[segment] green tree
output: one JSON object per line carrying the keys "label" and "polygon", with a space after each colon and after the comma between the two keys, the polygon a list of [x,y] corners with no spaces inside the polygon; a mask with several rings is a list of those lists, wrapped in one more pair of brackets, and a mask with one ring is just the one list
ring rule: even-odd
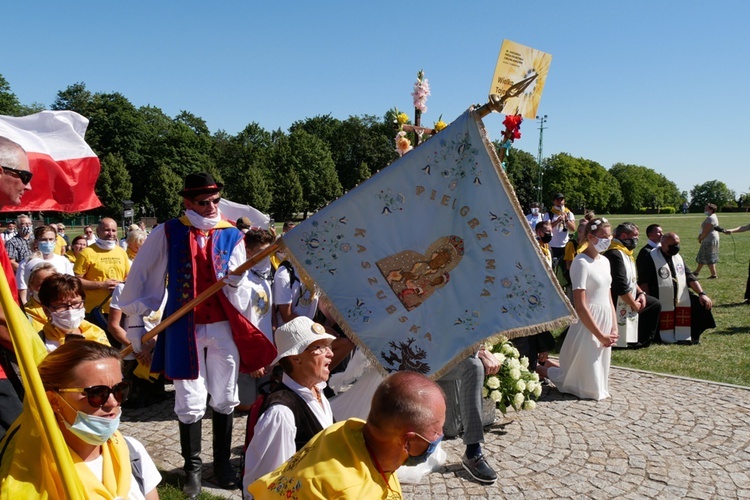
{"label": "green tree", "polygon": [[314,212],[342,194],[342,188],[338,178],[333,160],[326,144],[323,140],[300,129],[290,133],[289,142],[291,154],[290,160],[292,169],[297,173],[302,189],[304,218],[308,212]]}
{"label": "green tree", "polygon": [[[513,188],[524,213],[528,213],[530,205],[533,201],[537,201],[538,191],[539,167],[536,160],[530,153],[520,150],[511,150],[509,154],[505,156],[506,169],[506,173]],[[499,141],[492,142],[499,154],[500,146]]]}
{"label": "green tree", "polygon": [[[586,209],[592,209],[600,213],[605,213],[617,210],[622,203],[623,199],[618,181],[602,166],[596,162],[582,158],[575,158],[566,153],[560,153],[545,159],[544,191],[550,197],[559,192],[565,193],[567,206],[579,213]],[[547,200],[548,205],[553,200]]]}
{"label": "green tree", "polygon": [[622,213],[636,213],[642,208],[650,207],[657,208],[667,206],[680,207],[682,200],[682,195],[674,182],[670,181],[663,175],[658,173],[652,169],[642,166],[617,163],[611,167],[609,171],[619,182],[623,196],[623,202],[621,208]]}
{"label": "green tree", "polygon": [[269,167],[269,158],[272,145],[271,134],[255,123],[251,123],[242,131],[235,136],[230,136],[222,131],[214,135],[214,147],[217,166],[225,183],[225,193],[228,199],[239,203],[248,204],[261,211],[268,211],[271,205],[272,197],[272,178]]}
{"label": "green tree", "polygon": [[291,146],[289,138],[277,130],[272,135],[274,142],[271,153],[269,165],[272,172],[274,181],[272,189],[273,197],[270,208],[271,212],[276,220],[284,220],[289,219],[304,208],[303,191],[299,176],[292,166],[293,162]]}
{"label": "green tree", "polygon": [[735,201],[735,192],[727,187],[725,183],[717,180],[712,180],[699,185],[695,185],[691,192],[691,201],[690,208],[691,212],[702,212],[706,204],[713,203],[719,208],[729,205]]}
{"label": "green tree", "polygon": [[182,198],[178,193],[183,187],[183,178],[174,173],[174,169],[168,164],[164,163],[157,166],[155,171],[149,181],[158,188],[158,196],[150,199],[153,204],[156,217],[160,220],[166,220],[180,215],[183,209]]}
{"label": "green tree", "polygon": [[9,82],[0,74],[0,115],[18,116],[21,106],[20,102],[17,97],[12,91]]}
{"label": "green tree", "polygon": [[110,213],[122,205],[122,201],[130,199],[132,194],[132,185],[129,173],[123,159],[116,154],[109,153],[100,160],[101,166],[100,174],[97,180],[95,191],[103,205],[103,209],[105,213]]}
{"label": "green tree", "polygon": [[69,86],[65,90],[58,92],[57,96],[51,107],[52,110],[69,110],[74,111],[90,119],[93,109],[93,94],[86,89],[85,83],[79,82]]}

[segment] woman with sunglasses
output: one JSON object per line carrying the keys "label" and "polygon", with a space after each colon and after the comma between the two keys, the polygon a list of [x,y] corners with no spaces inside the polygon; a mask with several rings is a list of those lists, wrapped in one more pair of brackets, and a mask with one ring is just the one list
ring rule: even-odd
{"label": "woman with sunglasses", "polygon": [[94,229],[91,225],[86,225],[84,228],[84,236],[86,240],[87,246],[89,246],[95,243],[96,241],[96,237]]}
{"label": "woman with sunglasses", "polygon": [[92,340],[109,346],[110,344],[104,331],[95,325],[84,320],[85,312],[84,306],[85,294],[81,281],[78,277],[60,274],[54,274],[44,280],[39,289],[39,299],[44,311],[49,319],[41,331],[42,338],[48,351],[52,351],[71,339],[83,339]]}
{"label": "woman with sunglasses", "polygon": [[[161,476],[142,444],[132,438],[125,438],[117,431],[121,414],[121,404],[129,397],[130,385],[122,380],[119,350],[92,341],[76,340],[67,343],[48,355],[39,365],[39,374],[62,436],[69,449],[79,480],[88,498],[159,499],[156,487],[161,480]],[[63,498],[65,493],[59,489],[61,482],[51,457],[44,450],[38,438],[28,431],[28,406],[23,415],[14,423],[0,449],[3,454],[0,464],[0,490],[7,494],[13,493],[20,498],[38,497]]]}

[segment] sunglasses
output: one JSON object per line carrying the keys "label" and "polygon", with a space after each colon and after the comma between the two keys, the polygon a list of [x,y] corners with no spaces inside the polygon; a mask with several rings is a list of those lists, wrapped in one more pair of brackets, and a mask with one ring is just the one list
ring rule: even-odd
{"label": "sunglasses", "polygon": [[194,199],[193,203],[203,207],[209,206],[211,204],[218,205],[221,200],[221,196],[219,196],[219,197],[208,200],[200,201],[195,201]]}
{"label": "sunglasses", "polygon": [[123,381],[110,388],[105,385],[99,385],[82,388],[67,388],[57,389],[56,392],[79,393],[85,394],[89,405],[96,408],[102,408],[107,402],[111,393],[118,403],[122,403],[128,399],[131,390],[131,386],[129,382]]}
{"label": "sunglasses", "polygon": [[17,169],[5,166],[0,166],[4,170],[16,175],[22,182],[23,184],[27,184],[32,180],[33,175],[30,171],[22,170]]}

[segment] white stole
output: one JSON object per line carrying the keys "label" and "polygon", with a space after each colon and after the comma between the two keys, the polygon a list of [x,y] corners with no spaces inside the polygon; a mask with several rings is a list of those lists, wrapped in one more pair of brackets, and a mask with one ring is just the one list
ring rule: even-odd
{"label": "white stole", "polygon": [[[656,248],[649,253],[655,263],[659,294],[659,299],[662,306],[659,328],[662,342],[667,343],[672,343],[691,340],[691,306],[690,297],[687,285],[684,261],[679,254],[672,257],[676,276],[673,277],[668,264],[662,253],[660,248]],[[674,296],[673,279],[677,282],[677,297]]]}
{"label": "white stole", "polygon": [[[627,347],[628,343],[638,343],[638,312],[632,309],[630,305],[625,302],[622,297],[618,297],[615,305],[619,337],[615,347]],[[619,252],[624,264],[627,280],[630,285],[629,293],[635,301],[637,292],[636,277],[636,267],[635,263],[631,257],[621,250],[614,249],[613,252]]]}

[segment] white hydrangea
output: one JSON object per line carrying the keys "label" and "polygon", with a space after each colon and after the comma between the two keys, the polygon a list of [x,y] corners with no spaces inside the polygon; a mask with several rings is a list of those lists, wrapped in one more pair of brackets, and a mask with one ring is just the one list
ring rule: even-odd
{"label": "white hydrangea", "polygon": [[509,375],[512,380],[519,380],[521,376],[520,370],[517,368],[513,368],[509,371]]}
{"label": "white hydrangea", "polygon": [[498,390],[492,390],[490,394],[490,399],[497,403],[498,402],[502,399],[502,393]]}
{"label": "white hydrangea", "polygon": [[495,390],[493,389],[498,389],[500,386],[500,380],[495,376],[491,376],[487,379],[486,384],[486,386],[490,389]]}

